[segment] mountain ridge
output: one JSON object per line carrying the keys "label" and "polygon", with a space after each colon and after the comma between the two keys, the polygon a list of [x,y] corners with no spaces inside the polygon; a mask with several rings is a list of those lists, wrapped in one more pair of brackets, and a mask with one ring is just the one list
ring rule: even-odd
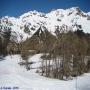
{"label": "mountain ridge", "polygon": [[63,10],[65,9],[60,9],[52,10],[52,11],[48,13],[44,13],[36,11],[37,10],[26,12],[28,13],[25,13],[17,18],[13,17],[6,16],[1,18],[0,21],[0,27],[3,26],[1,27],[5,27],[7,26],[11,28],[11,40],[15,40],[13,41],[18,42],[24,41],[28,38],[32,37],[37,30],[42,26],[46,27],[48,31],[52,33],[54,35],[55,35],[55,31],[58,26],[60,30],[61,28],[65,30],[67,29],[68,30],[76,30],[79,28],[76,26],[80,25],[82,30],[84,30],[84,32],[89,33],[90,33],[90,26],[89,28],[90,22],[90,14],[88,13],[86,13],[79,9],[81,8],[77,7],[73,7],[68,9]]}

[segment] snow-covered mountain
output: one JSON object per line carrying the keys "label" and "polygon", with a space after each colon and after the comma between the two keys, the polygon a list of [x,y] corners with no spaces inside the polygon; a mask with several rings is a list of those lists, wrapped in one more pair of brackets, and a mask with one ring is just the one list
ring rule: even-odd
{"label": "snow-covered mountain", "polygon": [[89,32],[90,34],[90,12],[88,13],[86,13],[81,10],[77,7],[72,7],[74,8],[64,9],[66,10],[62,9],[52,10],[51,12],[47,13],[43,13],[33,10],[35,11],[31,11],[24,14],[17,18],[13,17],[6,16],[1,18],[0,21],[0,29],[2,25],[5,26],[7,26],[11,28],[11,40],[16,40],[14,41],[19,42],[23,40],[26,40],[26,38],[30,37],[41,27],[39,26],[43,27],[42,26],[46,27],[48,31],[55,35],[55,31],[57,27],[64,29],[71,30],[77,30],[78,27],[76,26],[79,25],[81,26],[81,30],[82,28],[85,32]]}
{"label": "snow-covered mountain", "polygon": [[86,13],[89,15],[90,15],[90,12]]}

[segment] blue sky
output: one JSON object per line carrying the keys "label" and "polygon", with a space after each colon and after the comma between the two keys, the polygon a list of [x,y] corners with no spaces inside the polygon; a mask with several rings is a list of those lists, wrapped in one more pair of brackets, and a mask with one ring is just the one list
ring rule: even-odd
{"label": "blue sky", "polygon": [[44,13],[51,11],[52,9],[56,9],[61,8],[59,9],[64,9],[72,7],[77,7],[78,5],[81,9],[82,10],[86,12],[89,12],[90,10],[90,0],[0,0],[0,17],[7,16],[5,15],[18,17],[19,15],[23,15],[22,14],[31,10],[36,10],[42,12],[46,12]]}

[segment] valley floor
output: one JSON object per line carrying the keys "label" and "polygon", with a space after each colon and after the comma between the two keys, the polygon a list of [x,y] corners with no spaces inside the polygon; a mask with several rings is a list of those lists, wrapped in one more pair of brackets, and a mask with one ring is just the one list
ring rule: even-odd
{"label": "valley floor", "polygon": [[[19,64],[21,57],[20,59],[20,55],[14,55],[12,56],[7,56],[3,59],[5,60],[0,61],[0,90],[90,90],[90,73],[82,75],[82,76],[77,77],[77,88],[79,89],[76,89],[76,78],[72,80],[66,81],[54,79],[48,78],[41,76],[36,73],[35,72],[36,69],[31,70],[27,71],[25,68],[25,67],[19,65],[18,62]],[[34,68],[38,68],[39,64],[40,65],[39,63],[41,54],[37,54],[35,55],[31,57],[30,56],[30,60],[35,62],[37,62],[33,64],[32,67]],[[12,89],[6,89],[4,88],[8,88],[9,87]],[[5,89],[2,89],[3,88]]]}

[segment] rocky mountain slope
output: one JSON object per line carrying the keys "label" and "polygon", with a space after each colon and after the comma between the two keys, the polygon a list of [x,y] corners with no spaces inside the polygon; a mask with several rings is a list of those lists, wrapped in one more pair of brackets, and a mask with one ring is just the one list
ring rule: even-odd
{"label": "rocky mountain slope", "polygon": [[77,30],[79,28],[83,30],[87,33],[87,32],[90,33],[90,12],[86,13],[81,10],[79,9],[81,8],[75,7],[71,7],[73,8],[65,9],[66,10],[62,9],[52,10],[51,12],[47,13],[43,13],[36,11],[31,11],[24,14],[17,18],[13,17],[6,16],[1,18],[0,21],[0,32],[3,32],[4,31],[3,27],[10,27],[11,29],[11,40],[15,40],[13,41],[18,42],[25,41],[27,38],[32,37],[32,36],[39,28],[44,26],[45,28],[54,35],[55,35],[55,31],[57,28],[58,27],[59,29],[68,30]]}

